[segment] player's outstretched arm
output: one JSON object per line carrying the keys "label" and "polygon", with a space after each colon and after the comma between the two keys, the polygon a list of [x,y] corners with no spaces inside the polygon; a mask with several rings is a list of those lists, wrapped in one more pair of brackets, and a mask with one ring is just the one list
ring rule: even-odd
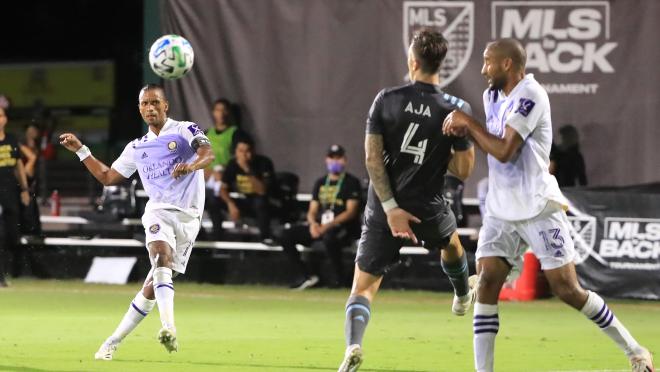
{"label": "player's outstretched arm", "polygon": [[473,170],[474,166],[475,158],[474,148],[472,145],[470,148],[463,151],[454,151],[452,158],[448,165],[448,170],[462,181],[465,181],[471,174]]}
{"label": "player's outstretched arm", "polygon": [[386,171],[383,156],[384,145],[382,135],[367,133],[365,143],[366,165],[370,180],[387,216],[387,220],[392,234],[396,237],[411,239],[415,244],[418,240],[410,227],[410,222],[420,223],[420,220],[406,211],[398,207],[392,191],[390,181]]}
{"label": "player's outstretched arm", "polygon": [[104,163],[94,157],[86,146],[84,146],[76,136],[70,133],[65,133],[59,136],[61,146],[62,145],[68,150],[75,153],[80,157],[84,157],[82,162],[93,176],[101,183],[105,186],[116,185],[121,183],[127,179],[120,174],[120,173],[104,164]]}
{"label": "player's outstretched arm", "polygon": [[175,178],[188,174],[197,170],[206,168],[212,163],[215,157],[211,148],[210,143],[207,142],[196,145],[196,150],[197,158],[193,162],[189,163],[182,163],[176,164],[171,175]]}
{"label": "player's outstretched arm", "polygon": [[503,163],[510,161],[522,144],[523,140],[516,130],[507,125],[505,128],[505,134],[502,139],[489,133],[486,130],[477,120],[461,111],[455,110],[445,118],[443,125],[443,133],[447,135],[459,135],[467,131],[472,138],[482,150],[493,156],[498,160]]}

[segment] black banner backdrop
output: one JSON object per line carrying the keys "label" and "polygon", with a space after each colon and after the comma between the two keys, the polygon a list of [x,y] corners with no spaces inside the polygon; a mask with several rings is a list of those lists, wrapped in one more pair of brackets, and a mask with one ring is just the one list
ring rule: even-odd
{"label": "black banner backdrop", "polygon": [[[488,41],[502,37],[515,37],[522,41],[528,52],[528,70],[549,90],[555,131],[566,122],[576,125],[582,136],[582,147],[591,183],[597,185],[620,185],[651,182],[659,180],[657,147],[660,141],[660,126],[656,122],[660,114],[660,74],[656,72],[660,59],[657,37],[660,33],[660,2],[652,0],[608,1],[508,1],[292,0],[168,0],[160,3],[163,32],[181,34],[190,40],[196,52],[195,65],[190,75],[178,81],[166,83],[173,117],[195,121],[205,128],[211,124],[210,103],[221,95],[242,104],[245,128],[255,135],[262,152],[272,157],[278,169],[293,171],[301,176],[303,191],[322,172],[324,151],[332,143],[341,143],[348,149],[349,169],[359,175],[366,175],[363,164],[364,119],[373,98],[382,87],[403,84],[406,73],[406,47],[413,30],[422,27],[438,28],[451,41],[450,50],[442,74],[445,91],[470,101],[476,115],[483,120],[481,95],[486,83],[480,75],[483,48]],[[467,183],[467,194],[474,195],[476,182],[487,173],[484,158],[480,156],[474,176]]]}
{"label": "black banner backdrop", "polygon": [[578,276],[584,287],[608,296],[625,298],[660,299],[660,183],[639,187],[596,189],[570,189],[563,191],[572,203],[570,220],[573,226],[572,234],[578,254],[576,261]]}

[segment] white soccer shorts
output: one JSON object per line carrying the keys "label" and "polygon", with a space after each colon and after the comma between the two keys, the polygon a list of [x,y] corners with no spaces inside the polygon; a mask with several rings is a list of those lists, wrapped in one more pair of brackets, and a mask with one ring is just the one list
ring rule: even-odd
{"label": "white soccer shorts", "polygon": [[522,256],[529,246],[540,262],[543,270],[555,269],[573,261],[575,257],[574,243],[569,233],[570,224],[564,211],[555,203],[549,202],[545,209],[537,216],[529,220],[517,221],[506,221],[490,216],[485,217],[480,231],[476,256],[477,260],[483,257],[504,257],[512,266],[512,273],[519,272],[522,268]]}
{"label": "white soccer shorts", "polygon": [[[186,267],[196,238],[201,226],[201,222],[199,217],[194,217],[184,212],[172,209],[156,209],[146,211],[142,218],[142,223],[145,229],[147,251],[150,242],[157,241],[166,241],[173,250],[173,270],[182,274],[185,273]],[[155,265],[154,257],[150,256],[151,264]]]}

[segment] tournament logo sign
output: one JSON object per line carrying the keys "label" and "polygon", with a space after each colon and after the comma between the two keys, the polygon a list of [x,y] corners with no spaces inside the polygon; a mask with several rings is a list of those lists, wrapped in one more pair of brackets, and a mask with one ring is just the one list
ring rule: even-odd
{"label": "tournament logo sign", "polygon": [[467,64],[472,52],[474,41],[474,3],[467,1],[405,1],[403,5],[403,37],[404,49],[407,54],[412,38],[415,32],[421,29],[433,29],[442,33],[449,43],[447,53],[440,70],[440,87],[447,86],[461,73]]}
{"label": "tournament logo sign", "polygon": [[602,236],[597,237],[597,218],[592,216],[583,215],[567,217],[571,223],[570,235],[573,239],[577,255],[574,262],[578,265],[584,263],[590,256],[604,266],[616,270],[660,270],[660,219],[617,217],[604,217]]}
{"label": "tournament logo sign", "polygon": [[609,1],[590,1],[492,1],[491,6],[491,36],[493,40],[503,38],[514,38],[521,41],[527,52],[526,68],[535,72],[551,75],[542,79],[544,87],[549,94],[597,94],[600,87],[599,82],[606,76],[613,76],[615,68],[612,52],[619,44],[611,39],[610,8]]}

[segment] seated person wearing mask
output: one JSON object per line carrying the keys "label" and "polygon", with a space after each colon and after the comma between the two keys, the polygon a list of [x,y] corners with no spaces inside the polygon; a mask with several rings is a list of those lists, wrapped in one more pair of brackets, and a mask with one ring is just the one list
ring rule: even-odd
{"label": "seated person wearing mask", "polygon": [[346,163],[345,149],[339,145],[332,145],[328,150],[325,160],[327,169],[327,174],[317,180],[314,186],[312,199],[309,205],[306,223],[297,224],[283,230],[280,243],[295,269],[296,280],[291,287],[302,290],[314,286],[319,282],[319,277],[308,270],[301,258],[300,253],[296,248],[296,243],[308,246],[314,241],[321,240],[327,251],[334,269],[337,283],[344,286],[350,283],[351,277],[346,275],[342,262],[342,248],[349,245],[360,236],[361,185],[358,179],[345,171]]}

